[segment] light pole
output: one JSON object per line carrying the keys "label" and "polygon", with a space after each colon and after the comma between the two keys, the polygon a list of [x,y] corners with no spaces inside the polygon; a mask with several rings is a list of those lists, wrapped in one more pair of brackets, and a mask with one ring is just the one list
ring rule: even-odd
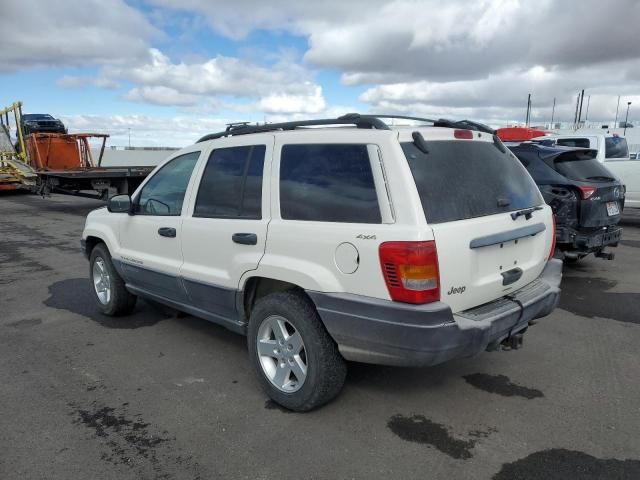
{"label": "light pole", "polygon": [[630,102],[627,102],[627,109],[625,121],[625,125],[624,129],[623,136],[626,136],[627,123],[628,123],[629,108],[632,102],[628,101]]}

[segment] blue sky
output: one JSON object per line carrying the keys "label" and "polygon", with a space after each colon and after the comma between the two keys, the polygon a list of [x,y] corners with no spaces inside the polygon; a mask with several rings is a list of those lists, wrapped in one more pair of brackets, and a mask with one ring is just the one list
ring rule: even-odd
{"label": "blue sky", "polygon": [[[130,128],[133,142],[139,145],[186,145],[207,131],[223,128],[228,121],[276,121],[285,119],[334,116],[351,111],[426,115],[430,117],[469,118],[498,126],[522,121],[527,93],[533,93],[534,121],[549,121],[551,104],[556,97],[556,119],[572,119],[576,92],[585,87],[591,96],[590,119],[612,121],[618,95],[639,104],[640,54],[630,38],[636,37],[640,3],[631,0],[585,1],[578,12],[566,2],[544,0],[535,4],[516,0],[452,0],[444,4],[435,0],[366,0],[312,2],[237,0],[233,3],[214,0],[60,0],[54,3],[31,0],[9,0],[0,19],[4,46],[0,53],[0,105],[22,100],[26,112],[50,113],[62,118],[72,131],[89,130],[111,133],[111,144],[124,144]],[[613,9],[621,13],[613,30],[602,19]],[[578,26],[589,33],[577,42],[573,33]]]}

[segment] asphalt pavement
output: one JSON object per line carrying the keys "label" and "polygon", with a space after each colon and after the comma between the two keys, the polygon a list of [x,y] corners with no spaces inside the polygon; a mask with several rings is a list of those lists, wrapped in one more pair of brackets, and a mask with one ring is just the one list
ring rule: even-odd
{"label": "asphalt pavement", "polygon": [[488,353],[421,370],[351,364],[343,393],[332,403],[311,413],[295,414],[280,410],[260,390],[248,360],[245,339],[209,322],[140,301],[132,317],[113,319],[99,315],[91,297],[87,262],[78,247],[86,213],[102,204],[92,200],[54,195],[44,199],[33,195],[7,194],[0,196],[0,479],[325,479],[640,479],[640,212],[625,217],[623,240],[612,262],[590,257],[573,267],[565,267],[561,307],[527,331],[523,349]]}

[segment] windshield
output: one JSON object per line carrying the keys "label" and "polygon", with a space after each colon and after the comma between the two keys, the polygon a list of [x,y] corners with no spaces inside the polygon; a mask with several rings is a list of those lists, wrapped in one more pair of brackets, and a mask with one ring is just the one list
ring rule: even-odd
{"label": "windshield", "polygon": [[427,220],[431,223],[441,223],[490,215],[528,208],[542,204],[543,200],[533,180],[515,156],[507,151],[501,152],[493,142],[473,141],[426,141],[427,153],[423,152],[410,142],[401,144],[415,180]]}
{"label": "windshield", "polygon": [[603,165],[595,159],[596,152],[568,152],[560,154],[554,160],[555,170],[569,179],[579,181],[602,182],[607,182],[615,180],[613,174]]}
{"label": "windshield", "polygon": [[605,137],[605,158],[625,158],[629,157],[628,147],[626,138],[620,137]]}
{"label": "windshield", "polygon": [[24,114],[23,117],[26,120],[50,120],[54,118],[50,114],[46,114]]}

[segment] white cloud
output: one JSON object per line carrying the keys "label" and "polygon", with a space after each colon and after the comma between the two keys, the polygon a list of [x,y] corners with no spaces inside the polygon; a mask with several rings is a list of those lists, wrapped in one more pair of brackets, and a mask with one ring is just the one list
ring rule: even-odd
{"label": "white cloud", "polygon": [[172,88],[161,86],[145,86],[134,88],[127,93],[126,99],[136,102],[144,102],[158,105],[189,106],[197,104],[199,99],[198,95],[186,94]]}
{"label": "white cloud", "polygon": [[2,33],[2,47],[0,51],[0,72],[10,72],[25,68],[44,66],[78,66],[130,62],[145,56],[148,46],[148,40],[162,36],[147,20],[142,13],[120,0],[103,1],[97,0],[62,0],[45,2],[34,0],[10,0],[1,2],[0,29]]}
{"label": "white cloud", "polygon": [[61,118],[71,133],[91,131],[106,133],[110,135],[107,145],[123,146],[128,144],[129,134],[131,135],[131,144],[135,146],[154,146],[183,147],[192,144],[206,134],[223,130],[229,121],[225,119],[216,119],[206,116],[186,116],[160,117],[141,115],[68,115]]}
{"label": "white cloud", "polygon": [[326,103],[322,93],[322,89],[320,86],[309,84],[309,92],[306,94],[284,94],[280,93],[270,94],[260,100],[257,105],[258,110],[269,114],[304,113],[318,113],[326,110]]}

